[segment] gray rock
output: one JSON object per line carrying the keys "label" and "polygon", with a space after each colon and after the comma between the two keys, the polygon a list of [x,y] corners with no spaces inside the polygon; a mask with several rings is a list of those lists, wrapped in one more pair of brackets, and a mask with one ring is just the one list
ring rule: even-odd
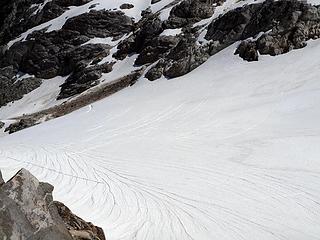
{"label": "gray rock", "polygon": [[0,172],[0,188],[1,186],[4,182],[1,171]]}
{"label": "gray rock", "polygon": [[[31,173],[22,168],[16,175],[7,182],[0,184],[0,239],[41,240],[81,240],[85,239],[92,240],[106,240],[102,229],[95,226],[91,223],[86,222],[72,213],[68,208],[61,203],[53,202],[52,194],[53,186],[47,183],[39,182]],[[90,236],[87,238],[80,238],[83,236]]]}
{"label": "gray rock", "polygon": [[315,39],[320,37],[320,27],[319,23],[320,19],[318,7],[312,6],[305,2],[284,0],[278,1],[269,0],[262,3],[249,5],[236,9],[225,14],[209,25],[205,38],[215,43],[211,50],[211,54],[215,53],[239,40],[244,40],[250,37],[255,37],[260,33],[270,31],[249,44],[248,42],[242,43],[238,48],[237,53],[241,53],[241,57],[249,61],[253,61],[257,60],[257,51],[261,54],[268,54],[272,56],[288,52],[293,49],[305,47],[307,39]]}
{"label": "gray rock", "polygon": [[18,72],[13,66],[10,66],[0,69],[0,107],[5,105],[10,102],[20,99],[26,94],[32,91],[40,86],[42,82],[40,79],[31,77],[22,79],[23,80],[17,80],[17,76]]}
{"label": "gray rock", "polygon": [[164,56],[164,54],[169,52],[170,50],[176,46],[179,41],[179,38],[174,36],[160,36],[154,38],[150,45],[144,48],[136,59],[135,64],[140,65],[144,65],[144,64],[156,62],[159,59]]}
{"label": "gray rock", "polygon": [[216,3],[220,3],[220,1],[206,0],[184,0],[179,4],[173,7],[170,13],[170,15],[168,19],[165,23],[166,28],[179,28],[184,27],[188,25],[191,25],[203,19],[210,18],[213,14],[215,9],[213,4]]}
{"label": "gray rock", "polygon": [[34,126],[38,124],[37,121],[31,118],[25,118],[9,125],[5,130],[5,132],[8,132],[10,134],[17,132],[30,127]]}
{"label": "gray rock", "polygon": [[134,8],[134,5],[133,4],[125,3],[121,5],[120,8],[121,9],[129,9]]}
{"label": "gray rock", "polygon": [[[60,239],[53,237],[51,229],[59,229],[59,238],[65,240],[72,240],[71,236],[65,228],[56,208],[52,204],[53,201],[52,194],[53,187],[48,187],[48,184],[41,184],[31,173],[24,169],[21,169],[15,176],[1,186],[0,193],[0,197],[2,206],[2,210],[0,216],[0,221],[5,222],[6,221],[11,224],[0,225],[1,230],[0,231],[4,238],[13,239]],[[41,237],[35,237],[41,234]]]}
{"label": "gray rock", "polygon": [[[70,92],[79,93],[93,86],[95,82],[104,70],[100,71],[101,67],[97,67],[95,73],[92,68],[89,70],[84,70],[90,62],[96,64],[109,54],[109,45],[93,44],[81,45],[93,37],[112,37],[116,39],[121,37],[133,29],[133,20],[120,11],[106,11],[108,10],[96,11],[93,10],[87,13],[77,16],[68,20],[61,30],[47,33],[43,30],[37,31],[29,35],[26,41],[22,42],[18,42],[5,52],[0,60],[0,67],[13,66],[15,70],[34,75],[38,78],[49,79],[59,75],[64,76],[73,74],[63,86],[69,89],[73,86],[76,88]],[[2,98],[0,93],[0,104],[4,105],[10,101],[21,98],[25,93],[8,98],[8,91],[4,89]],[[7,80],[2,82],[10,87],[15,80],[12,74],[9,85]],[[63,88],[61,96],[68,97],[72,95],[67,95]],[[81,76],[76,81],[74,76]]]}
{"label": "gray rock", "polygon": [[163,31],[162,22],[157,14],[151,14],[141,19],[136,25],[132,35],[119,43],[118,47],[118,51],[114,55],[115,58],[121,60],[130,54],[135,53],[139,53],[148,47],[153,45],[155,40]]}
{"label": "gray rock", "polygon": [[22,211],[19,206],[0,189],[0,239],[28,239],[28,237],[32,236],[34,231],[33,227]]}
{"label": "gray rock", "polygon": [[27,240],[78,240],[74,238],[73,238],[69,231],[63,225],[59,226],[55,225],[57,226],[51,226],[44,229],[42,229],[39,231],[30,236]]}
{"label": "gray rock", "polygon": [[62,28],[65,29],[79,32],[82,36],[83,35],[90,37],[90,38],[95,37],[105,38],[106,37],[120,38],[124,35],[132,31],[134,22],[130,17],[126,16],[123,12],[119,11],[98,11],[92,10],[88,13],[85,13],[75,17],[68,20]]}
{"label": "gray rock", "polygon": [[240,57],[247,61],[258,61],[259,56],[257,50],[256,45],[254,42],[247,40],[249,41],[243,41],[238,47],[235,53],[237,55],[238,53]]}
{"label": "gray rock", "polygon": [[153,67],[147,72],[146,77],[150,80],[154,80],[160,78],[162,74],[168,78],[173,78],[181,76],[193,70],[199,66],[203,63],[209,58],[208,49],[201,47],[196,44],[196,39],[191,36],[184,36],[178,43],[178,44],[169,51],[161,61]]}
{"label": "gray rock", "polygon": [[106,240],[103,230],[99,227],[95,226],[91,223],[89,223],[72,213],[70,209],[62,203],[57,201],[53,204],[57,207],[58,211],[58,212],[70,233],[75,238],[83,236],[89,236],[86,238],[94,240],[98,239],[101,240]]}
{"label": "gray rock", "polygon": [[41,11],[36,12],[37,8],[36,4],[42,4],[43,0],[4,0],[0,2],[0,45],[6,43],[10,40],[18,36],[24,32],[28,29],[41,24],[57,17],[64,13],[68,8],[70,6],[79,6],[87,3],[92,0],[53,0],[49,2],[43,7]]}
{"label": "gray rock", "polygon": [[65,82],[65,83],[61,85],[61,90],[58,99],[62,99],[79,94],[88,89],[98,84],[98,80],[101,78],[103,73],[108,73],[112,71],[112,68],[115,62],[111,63],[108,62],[103,64],[99,65],[90,66],[77,71],[72,74],[71,75]]}
{"label": "gray rock", "polygon": [[159,79],[163,75],[164,69],[166,65],[165,61],[164,59],[160,59],[158,63],[150,69],[148,71],[145,75],[145,76],[148,80],[153,81]]}

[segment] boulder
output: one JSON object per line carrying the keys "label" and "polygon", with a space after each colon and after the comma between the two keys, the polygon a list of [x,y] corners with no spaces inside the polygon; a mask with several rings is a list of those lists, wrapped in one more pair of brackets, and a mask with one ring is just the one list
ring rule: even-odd
{"label": "boulder", "polygon": [[238,53],[240,57],[247,61],[258,61],[258,57],[259,57],[257,50],[256,45],[254,42],[247,40],[249,41],[244,41],[240,44],[235,52],[236,56]]}
{"label": "boulder", "polygon": [[129,9],[134,8],[134,5],[133,4],[125,3],[121,5],[120,4],[120,9]]}
{"label": "boulder", "polygon": [[64,226],[60,216],[58,214],[57,210],[52,203],[53,201],[52,196],[53,186],[46,183],[39,182],[31,173],[24,169],[21,169],[15,176],[1,186],[0,191],[0,204],[2,205],[0,213],[0,222],[3,223],[8,222],[5,224],[0,224],[0,235],[1,239],[34,239],[51,239],[72,240],[72,237]]}
{"label": "boulder", "polygon": [[61,203],[54,202],[52,196],[53,186],[47,183],[39,182],[31,173],[22,168],[15,176],[5,183],[1,177],[0,172],[0,239],[40,240],[105,240],[105,236],[102,229],[86,222],[72,213],[68,208]]}

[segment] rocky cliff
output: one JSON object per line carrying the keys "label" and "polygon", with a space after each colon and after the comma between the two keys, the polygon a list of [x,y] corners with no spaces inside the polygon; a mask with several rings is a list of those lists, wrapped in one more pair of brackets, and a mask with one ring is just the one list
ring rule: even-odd
{"label": "rocky cliff", "polygon": [[[0,36],[0,107],[22,98],[26,94],[41,86],[42,82],[64,75],[67,79],[61,86],[57,99],[70,99],[100,84],[105,75],[113,72],[115,66],[133,55],[137,56],[131,67],[141,67],[141,75],[152,81],[164,77],[169,79],[181,76],[190,72],[206,61],[212,55],[233,44],[238,43],[235,53],[247,61],[257,61],[260,55],[279,55],[295,49],[304,47],[309,39],[317,39],[320,35],[320,7],[311,5],[305,2],[286,0],[275,1],[271,0],[247,5],[245,1],[237,2],[234,8],[226,8],[224,0],[189,0],[161,1],[151,1],[148,7],[141,10],[139,18],[133,18],[126,14],[130,10],[136,8],[134,4],[124,3],[113,9],[100,8],[102,2],[86,0],[13,0],[15,1],[1,1]],[[57,19],[60,24],[62,16],[76,6],[86,11],[65,17],[63,26],[51,29]],[[32,125],[40,119],[26,119],[33,124],[18,123],[19,130]],[[161,8],[152,8],[162,3]],[[162,17],[167,12],[168,17]]]}
{"label": "rocky cliff", "polygon": [[0,172],[0,239],[17,240],[85,240],[106,240],[102,229],[95,226],[91,223],[86,222],[72,213],[63,203],[53,201],[52,195],[53,186],[47,183],[39,182],[31,173],[24,169],[22,169],[8,181],[4,182]]}

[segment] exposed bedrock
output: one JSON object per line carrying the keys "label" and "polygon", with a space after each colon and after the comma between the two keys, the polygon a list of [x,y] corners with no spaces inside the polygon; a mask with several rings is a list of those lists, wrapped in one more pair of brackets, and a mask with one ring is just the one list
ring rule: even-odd
{"label": "exposed bedrock", "polygon": [[0,3],[0,44],[1,46],[20,34],[33,27],[53,19],[61,15],[67,10],[69,6],[79,6],[87,3],[92,0],[53,0],[46,3],[44,0],[2,0]]}
{"label": "exposed bedrock", "polygon": [[[134,23],[132,19],[126,16],[121,11],[92,11],[70,19],[66,23],[61,30],[53,31],[48,33],[43,30],[37,31],[29,35],[25,41],[15,43],[11,48],[0,53],[0,66],[5,67],[12,67],[17,72],[27,73],[41,79],[49,79],[58,76],[70,76],[62,87],[60,98],[66,98],[82,92],[96,84],[102,73],[111,72],[113,63],[106,63],[101,66],[97,64],[100,60],[109,55],[110,50],[110,46],[106,44],[85,44],[90,38],[99,37],[111,37],[115,39],[119,38],[131,31]],[[0,105],[1,106],[9,101],[3,101]],[[10,100],[18,100],[20,96],[15,98]],[[92,63],[97,66],[89,66]]]}
{"label": "exposed bedrock", "polygon": [[93,10],[88,13],[83,14],[68,20],[63,27],[63,29],[76,31],[83,35],[91,38],[96,37],[104,38],[107,37],[111,37],[116,39],[119,38],[133,30],[133,24],[134,24],[133,20],[120,11],[97,11]]}
{"label": "exposed bedrock", "polygon": [[[222,3],[222,1],[202,0],[184,0],[174,6],[170,12],[168,20],[162,22],[157,14],[150,13],[140,20],[136,25],[136,29],[133,34],[118,45],[118,51],[114,56],[118,59],[123,59],[128,55],[134,53],[139,54],[135,62],[136,65],[155,64],[145,75],[149,80],[154,80],[159,78],[163,75],[166,77],[171,78],[184,75],[206,61],[209,56],[207,52],[207,48],[198,46],[196,40],[199,34],[199,27],[192,27],[193,24],[207,18],[210,18],[213,14],[216,6]],[[182,33],[172,36],[168,36],[162,35],[163,30],[174,28],[182,28]]]}
{"label": "exposed bedrock", "polygon": [[[240,44],[236,53],[246,60],[250,61],[254,61],[258,59],[258,52],[261,54],[276,55],[285,53],[293,49],[301,48],[306,46],[306,40],[319,38],[320,34],[320,8],[308,4],[304,2],[296,1],[273,1],[269,0],[262,3],[245,6],[241,8],[236,9],[225,14],[209,25],[206,39],[215,42],[214,47],[211,48],[211,55],[222,49],[240,40],[246,41]],[[258,36],[257,40],[246,40],[251,37],[255,38]]]}
{"label": "exposed bedrock", "polygon": [[[154,14],[149,7],[141,12],[142,18],[137,22],[125,15],[122,11],[112,10],[91,11],[69,19],[60,30],[49,32],[44,29],[32,33],[23,41],[15,43],[10,49],[0,45],[0,72],[12,69],[11,75],[3,73],[0,82],[3,90],[0,94],[0,107],[11,101],[19,99],[25,94],[39,86],[39,79],[48,79],[58,76],[70,76],[61,87],[59,99],[67,98],[78,94],[98,84],[103,74],[112,71],[114,62],[100,61],[110,54],[111,45],[103,44],[96,44],[88,42],[91,38],[111,38],[115,40],[122,39],[118,45],[113,57],[120,61],[133,54],[139,55],[134,64],[138,66],[151,65],[145,75],[150,80],[155,80],[163,76],[167,78],[175,78],[188,73],[203,63],[211,56],[234,43],[241,41],[235,53],[247,61],[257,61],[260,54],[276,55],[285,53],[291,50],[304,47],[307,40],[320,38],[320,8],[303,2],[284,0],[276,1],[268,0],[262,3],[247,5],[230,11],[213,20],[209,25],[194,24],[204,19],[212,17],[217,6],[224,3],[220,0],[185,0],[173,2],[168,19],[163,22],[160,17],[160,12]],[[16,30],[8,35],[10,39],[19,32],[24,31],[24,21],[21,20],[26,12],[18,7],[22,2],[26,5],[32,3],[39,8],[44,1],[14,0],[1,10],[4,14],[0,16],[1,31],[10,31],[11,27]],[[53,0],[45,5],[35,14],[40,17],[43,11],[55,11],[57,5],[64,11],[69,5],[80,5],[90,2],[89,0]],[[20,73],[26,73],[34,77],[20,81],[16,81]],[[16,21],[21,21],[21,27],[13,27]],[[131,4],[124,4],[122,8],[131,8]],[[14,19],[11,25],[7,23],[9,19]],[[206,41],[202,41],[204,34]]]}
{"label": "exposed bedrock", "polygon": [[7,182],[4,182],[0,172],[0,239],[40,240],[78,240],[82,239],[93,240],[106,240],[102,229],[95,226],[91,223],[86,222],[72,213],[68,208],[61,203],[53,201],[52,193],[53,191],[53,186],[47,183],[39,182],[31,173],[22,168],[16,175]]}
{"label": "exposed bedrock", "polygon": [[214,14],[215,6],[220,5],[225,1],[221,0],[184,0],[179,4],[173,7],[170,13],[169,19],[163,23],[168,28],[179,28],[184,27],[188,25],[191,25],[203,19],[209,18]]}
{"label": "exposed bedrock", "polygon": [[18,78],[18,71],[11,66],[9,66],[0,69],[0,106],[6,105],[7,103],[20,99],[26,94],[40,86],[42,82],[41,79],[40,79],[33,77],[28,77],[21,79]]}

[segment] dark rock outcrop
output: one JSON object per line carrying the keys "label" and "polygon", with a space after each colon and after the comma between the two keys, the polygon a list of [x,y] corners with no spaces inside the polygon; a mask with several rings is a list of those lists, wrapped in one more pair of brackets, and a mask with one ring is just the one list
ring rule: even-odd
{"label": "dark rock outcrop", "polygon": [[55,18],[63,14],[67,10],[69,6],[79,6],[87,3],[92,0],[54,0],[50,1],[45,4],[43,0],[4,0],[0,2],[0,46],[6,43],[32,27],[39,25]]}
{"label": "dark rock outcrop", "polygon": [[154,40],[162,33],[164,29],[163,30],[162,22],[157,14],[151,14],[146,17],[142,18],[135,26],[135,31],[134,29],[133,34],[121,42],[118,46],[118,51],[114,55],[115,58],[121,60],[130,54],[135,53],[140,53],[144,49],[152,45]]}
{"label": "dark rock outcrop", "polygon": [[[196,40],[199,33],[197,28],[193,28],[188,25],[212,16],[214,9],[214,2],[201,0],[193,1],[186,0],[175,6],[172,10],[168,21],[162,22],[157,14],[150,14],[141,19],[136,25],[136,30],[133,34],[118,45],[118,51],[113,56],[118,59],[123,59],[130,54],[135,53],[139,54],[135,62],[136,65],[142,65],[156,63],[145,75],[149,80],[154,80],[159,78],[163,75],[169,78],[181,76],[191,71],[208,59],[209,55],[207,49],[197,45]],[[181,27],[183,25],[184,29],[183,33],[175,36],[162,36],[161,33],[167,28],[171,28]],[[181,26],[172,25],[173,22],[180,22]]]}
{"label": "dark rock outcrop", "polygon": [[173,48],[176,46],[179,41],[179,38],[172,36],[160,36],[154,38],[147,47],[143,48],[143,49],[137,58],[135,62],[135,64],[139,65],[143,65],[148,63],[152,63],[157,61]]}
{"label": "dark rock outcrop", "polygon": [[90,66],[82,69],[75,72],[67,79],[65,83],[61,85],[61,91],[58,97],[58,99],[62,99],[79,94],[92,87],[98,84],[98,80],[101,78],[103,73],[108,73],[112,71],[112,67],[114,63],[107,63],[109,62],[99,65]]}
{"label": "dark rock outcrop", "polygon": [[134,8],[134,5],[133,4],[125,3],[121,5],[120,8],[121,9],[129,9]]}
{"label": "dark rock outcrop", "polygon": [[[106,240],[102,229],[97,227],[90,223],[87,223],[67,210],[60,204],[55,203],[52,196],[53,186],[47,183],[39,182],[31,173],[22,168],[15,176],[5,183],[2,178],[0,172],[0,239],[40,240],[78,240],[82,239],[95,240]],[[74,234],[74,231],[70,229],[70,226],[78,226],[77,232],[89,233],[84,236],[88,238],[81,238],[81,235]],[[68,217],[66,219],[66,212]]]}
{"label": "dark rock outcrop", "polygon": [[145,75],[149,80],[155,80],[159,78],[163,75],[168,78],[173,78],[181,76],[193,70],[199,66],[207,60],[210,56],[206,47],[200,46],[196,43],[196,37],[192,34],[187,33],[176,39],[178,42],[164,54],[160,55],[162,57],[159,62],[152,67]]}
{"label": "dark rock outcrop", "polygon": [[0,172],[0,188],[1,186],[4,182],[1,171]]}
{"label": "dark rock outcrop", "polygon": [[179,4],[173,7],[170,13],[169,19],[164,23],[167,29],[168,28],[179,28],[184,27],[188,25],[191,25],[203,19],[209,18],[213,15],[214,11],[215,8],[213,4],[221,4],[219,3],[223,1],[205,0],[184,0]]}
{"label": "dark rock outcrop", "polygon": [[99,11],[93,10],[88,13],[85,13],[73,18],[68,20],[63,27],[63,29],[68,30],[76,31],[83,35],[91,38],[96,37],[104,38],[107,37],[119,38],[133,30],[133,20],[120,11]]}
{"label": "dark rock outcrop", "polygon": [[236,56],[238,53],[240,57],[247,61],[258,61],[258,58],[259,56],[256,48],[256,44],[253,42],[249,40],[245,41],[244,41],[240,44],[235,52]]}
{"label": "dark rock outcrop", "polygon": [[95,239],[104,240],[106,239],[103,230],[99,227],[95,226],[91,223],[85,221],[79,217],[73,214],[70,209],[63,204],[63,203],[55,201],[54,204],[57,208],[58,212],[66,226],[69,232],[70,232],[74,239],[83,239],[82,235],[83,236],[86,236],[86,239]]}
{"label": "dark rock outcrop", "polygon": [[[62,86],[61,93],[59,98],[66,98],[82,92],[96,84],[102,73],[111,72],[113,64],[92,67],[87,65],[92,62],[97,62],[108,55],[110,46],[101,44],[83,44],[93,37],[112,37],[116,39],[131,31],[133,27],[133,20],[119,11],[106,11],[108,10],[96,11],[93,10],[87,13],[77,16],[68,20],[61,30],[51,32],[47,33],[43,30],[37,31],[29,35],[26,41],[15,43],[10,49],[3,51],[0,61],[0,66],[5,67],[11,66],[17,73],[18,71],[34,75],[38,78],[47,79],[52,78],[59,75],[64,76],[72,74]],[[12,87],[13,78],[6,84]],[[17,98],[11,100],[16,100]]]}
{"label": "dark rock outcrop", "polygon": [[38,124],[36,120],[34,119],[22,119],[18,121],[9,125],[5,130],[5,132],[8,132],[10,134],[17,132],[30,127]]}
{"label": "dark rock outcrop", "polygon": [[20,99],[26,94],[30,92],[40,86],[42,82],[40,79],[32,77],[22,78],[24,79],[18,79],[17,74],[18,76],[18,71],[11,66],[9,66],[1,69],[0,70],[0,107],[5,105],[10,102]]}
{"label": "dark rock outcrop", "polygon": [[287,0],[279,1],[268,0],[262,3],[249,5],[236,9],[225,14],[209,25],[206,39],[215,43],[211,50],[211,55],[230,45],[240,40],[244,40],[251,37],[256,37],[259,33],[266,32],[253,41],[247,41],[240,44],[236,53],[241,54],[241,57],[249,61],[256,61],[258,57],[258,53],[263,54],[276,55],[288,52],[293,49],[301,48],[306,46],[306,40],[319,38],[320,34],[320,8],[300,1],[291,1]]}

